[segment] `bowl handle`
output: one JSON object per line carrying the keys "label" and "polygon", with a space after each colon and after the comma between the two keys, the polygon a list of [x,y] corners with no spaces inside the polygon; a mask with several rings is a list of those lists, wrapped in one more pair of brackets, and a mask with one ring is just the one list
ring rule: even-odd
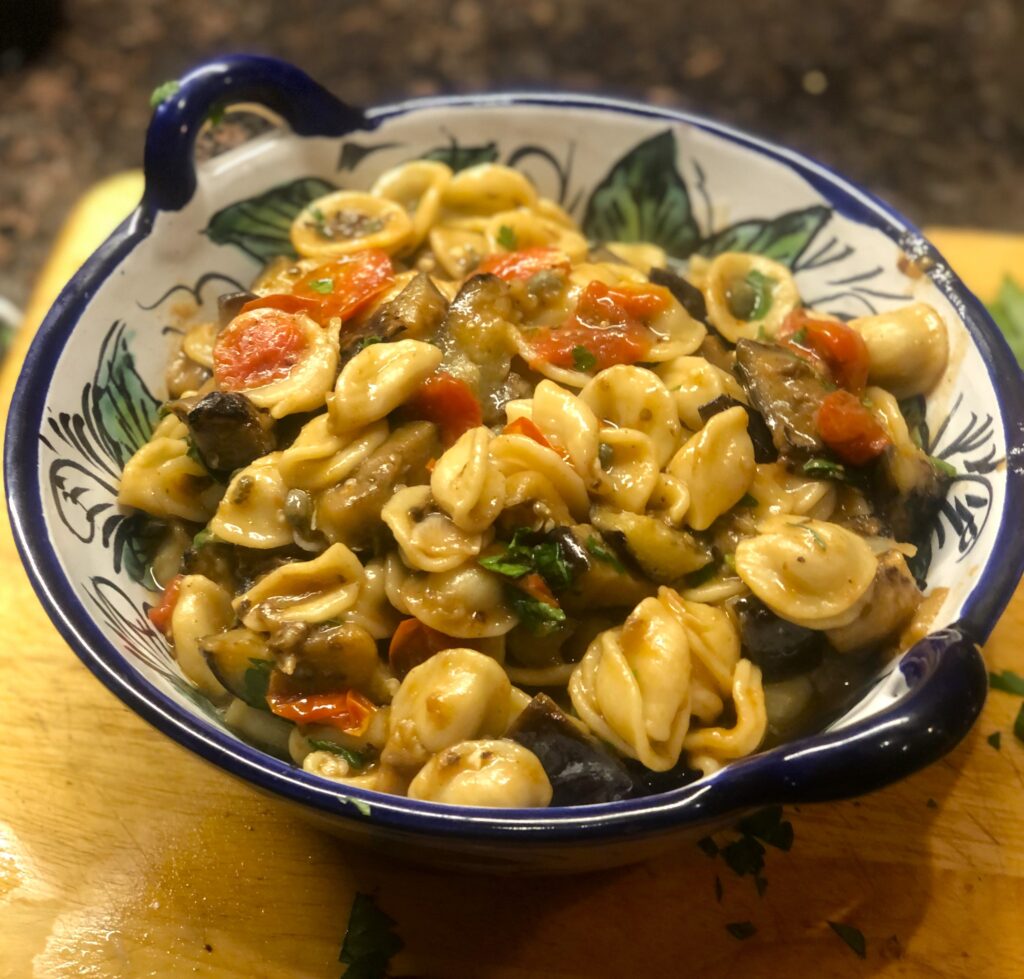
{"label": "bowl handle", "polygon": [[965,736],[982,710],[988,687],[988,674],[980,650],[965,628],[959,623],[924,637],[905,654],[898,666],[911,690],[882,712],[826,734],[780,747],[765,757],[751,759],[752,779],[736,778],[734,790],[745,798],[730,799],[730,808],[752,807],[771,802],[789,804],[838,800],[870,792],[906,777],[943,757]]}
{"label": "bowl handle", "polygon": [[162,211],[179,211],[192,197],[196,188],[194,145],[201,126],[215,105],[248,101],[262,104],[283,117],[295,133],[305,136],[339,136],[356,129],[368,129],[373,127],[361,109],[348,106],[295,66],[275,58],[236,53],[202,64],[180,79],[178,88],[157,106],[147,132],[144,155],[145,190],[143,204]]}

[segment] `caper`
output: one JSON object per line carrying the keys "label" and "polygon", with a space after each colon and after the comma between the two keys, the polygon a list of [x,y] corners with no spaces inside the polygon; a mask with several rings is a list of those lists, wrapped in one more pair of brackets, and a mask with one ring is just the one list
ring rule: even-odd
{"label": "caper", "polygon": [[313,512],[313,502],[311,496],[307,491],[300,489],[290,489],[285,497],[284,510],[285,517],[292,525],[302,528],[308,528]]}

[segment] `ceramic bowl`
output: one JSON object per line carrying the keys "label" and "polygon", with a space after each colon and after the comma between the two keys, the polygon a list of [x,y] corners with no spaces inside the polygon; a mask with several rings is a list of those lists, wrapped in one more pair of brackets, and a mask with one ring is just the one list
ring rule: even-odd
{"label": "ceramic bowl", "polygon": [[[756,806],[845,798],[883,786],[933,762],[962,739],[983,706],[987,679],[979,650],[1020,578],[1024,553],[1015,535],[1024,506],[1024,386],[1013,356],[981,306],[916,228],[868,193],[803,156],[706,120],[637,104],[573,95],[510,94],[427,99],[362,111],[346,106],[293,66],[265,58],[237,56],[200,66],[156,109],[145,146],[146,189],[142,203],[74,277],[50,311],[26,359],[7,428],[5,469],[14,534],[36,589],[54,622],[83,662],[124,702],[174,740],[253,786],[291,801],[337,834],[416,859],[492,869],[571,870],[639,860],[682,838],[698,836]],[[141,585],[145,560],[136,520],[115,505],[119,471],[151,431],[163,393],[163,370],[183,308],[213,310],[217,294],[247,285],[265,260],[287,248],[290,219],[307,201],[337,186],[367,189],[382,170],[424,155],[459,167],[492,160],[518,167],[574,215],[590,238],[654,241],[678,258],[733,249],[761,252],[790,266],[807,303],[836,314],[861,315],[921,299],[939,309],[951,334],[951,366],[915,426],[927,450],[959,472],[918,560],[930,586],[949,589],[933,633],[883,670],[858,705],[827,731],[740,761],[712,776],[663,795],[580,808],[493,810],[441,806],[345,787],[304,772],[239,740],[181,676],[164,641],[145,616],[152,595]],[[196,167],[195,135],[215,105],[262,102],[288,124]],[[900,270],[904,255],[928,271],[915,278]]]}

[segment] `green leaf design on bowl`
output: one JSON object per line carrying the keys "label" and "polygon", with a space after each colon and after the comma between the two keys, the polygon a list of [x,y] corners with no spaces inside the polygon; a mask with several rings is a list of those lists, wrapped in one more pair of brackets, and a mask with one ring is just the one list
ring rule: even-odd
{"label": "green leaf design on bowl", "polygon": [[703,241],[698,250],[701,255],[711,257],[725,252],[740,251],[760,254],[786,265],[792,267],[831,216],[831,210],[822,204],[789,212],[773,219],[756,219],[739,222],[712,235]]}
{"label": "green leaf design on bowl", "polygon": [[420,159],[444,163],[456,172],[469,167],[485,163],[494,163],[498,158],[498,145],[493,141],[477,146],[462,146],[453,139],[448,145],[435,148],[423,154]]}
{"label": "green leaf design on bowl", "polygon": [[318,177],[305,177],[273,188],[258,196],[237,202],[217,212],[210,221],[205,230],[206,235],[217,244],[234,245],[261,263],[280,255],[295,255],[290,238],[290,226],[296,215],[313,200],[335,190],[334,185]]}
{"label": "green leaf design on bowl", "polygon": [[673,131],[667,130],[639,143],[616,163],[589,197],[582,227],[588,238],[599,241],[650,242],[660,246],[671,256],[682,259],[688,256],[698,247],[701,235],[692,211],[688,189],[676,165],[677,147]]}

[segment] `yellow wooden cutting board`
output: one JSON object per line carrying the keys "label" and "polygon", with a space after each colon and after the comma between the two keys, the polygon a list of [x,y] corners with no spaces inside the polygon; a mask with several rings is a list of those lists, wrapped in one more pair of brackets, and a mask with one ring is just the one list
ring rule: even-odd
{"label": "yellow wooden cutting board", "polygon": [[[769,851],[764,894],[691,846],[639,867],[573,878],[512,880],[418,871],[372,859],[305,825],[286,805],[259,795],[171,743],[135,716],[87,673],[51,626],[19,566],[5,512],[0,525],[0,635],[0,977],[206,977],[334,979],[343,972],[338,957],[354,892],[369,892],[395,921],[406,948],[393,960],[394,974],[439,977],[765,977],[962,977],[1018,979],[1024,975],[1024,749],[1010,733],[1019,700],[994,691],[972,735],[945,760],[905,782],[859,801],[808,807],[789,813],[797,837],[790,853]],[[130,174],[98,188],[75,214],[36,290],[24,330],[0,382],[0,404],[6,405],[30,335],[61,285],[139,196],[139,177]],[[1024,239],[939,229],[932,237],[970,284],[990,298],[1006,268],[1024,278]],[[992,667],[1023,670],[1024,592],[1019,592],[985,650]],[[866,936],[867,954],[863,961],[829,928],[829,920],[852,924]],[[744,942],[729,936],[725,924],[752,921],[758,933]],[[1001,751],[985,741],[993,731],[1002,731]]]}

